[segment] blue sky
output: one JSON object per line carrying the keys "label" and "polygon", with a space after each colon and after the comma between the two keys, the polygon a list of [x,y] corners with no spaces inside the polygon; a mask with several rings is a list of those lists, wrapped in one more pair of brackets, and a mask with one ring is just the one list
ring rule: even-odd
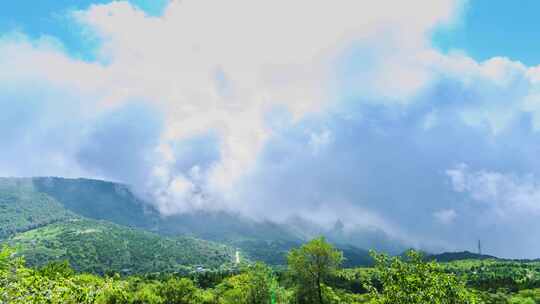
{"label": "blue sky", "polygon": [[[36,38],[43,36],[49,36],[59,40],[65,49],[74,57],[80,58],[84,60],[95,60],[96,56],[95,51],[100,42],[98,38],[89,33],[83,27],[72,20],[71,13],[76,10],[83,10],[94,4],[103,4],[110,3],[110,0],[79,0],[75,1],[67,0],[43,1],[22,0],[18,1],[10,1],[3,4],[0,13],[0,33],[7,33],[15,31],[23,33],[31,37]],[[152,16],[161,15],[169,0],[130,0],[132,4],[142,9],[148,14]]]}
{"label": "blue sky", "polygon": [[538,2],[439,0],[380,1],[284,0],[208,0],[112,2],[104,1],[11,1],[0,11],[0,139],[0,176],[83,176],[121,181],[133,185],[165,215],[203,209],[240,212],[248,216],[281,220],[299,215],[326,226],[342,219],[353,240],[372,230],[396,242],[432,250],[472,250],[480,237],[488,253],[511,257],[540,257],[540,245],[532,238],[540,232],[540,98],[540,45],[536,37]]}
{"label": "blue sky", "polygon": [[442,49],[448,51],[453,49],[462,50],[477,60],[482,61],[495,56],[505,56],[514,60],[518,60],[528,65],[540,65],[540,41],[539,36],[540,20],[537,14],[540,9],[540,2],[532,0],[515,1],[495,0],[472,0],[465,5],[462,20],[458,21],[453,27],[441,29],[434,36],[434,43]]}

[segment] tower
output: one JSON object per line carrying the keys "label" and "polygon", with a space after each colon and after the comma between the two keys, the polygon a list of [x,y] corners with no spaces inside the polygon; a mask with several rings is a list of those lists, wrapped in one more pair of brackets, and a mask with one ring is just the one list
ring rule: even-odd
{"label": "tower", "polygon": [[478,254],[481,255],[482,253],[481,245],[481,241],[479,239],[478,242]]}
{"label": "tower", "polygon": [[236,250],[235,255],[235,262],[237,265],[240,264],[240,251],[238,250]]}

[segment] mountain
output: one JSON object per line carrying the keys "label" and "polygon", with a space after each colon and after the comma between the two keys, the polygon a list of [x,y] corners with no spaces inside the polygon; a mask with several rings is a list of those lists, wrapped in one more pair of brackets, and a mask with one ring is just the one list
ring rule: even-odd
{"label": "mountain", "polygon": [[[131,228],[152,233],[163,238],[190,237],[225,244],[231,248],[237,248],[249,259],[262,261],[274,265],[283,265],[286,261],[286,253],[291,249],[299,246],[307,240],[318,235],[324,235],[340,249],[344,251],[348,266],[368,265],[372,262],[367,251],[354,244],[373,245],[359,240],[369,239],[370,234],[343,232],[343,224],[334,227],[326,228],[299,218],[294,218],[280,224],[268,221],[256,221],[236,214],[224,212],[197,212],[163,217],[151,204],[140,199],[129,186],[112,182],[88,179],[72,179],[53,177],[40,177],[38,178],[0,178],[0,185],[6,185],[0,192],[5,198],[3,204],[0,199],[0,217],[13,218],[3,237],[13,233],[41,227],[59,222],[63,225],[72,225],[71,219],[84,219],[112,223],[125,228]],[[378,234],[374,239],[381,239]]]}
{"label": "mountain", "polygon": [[31,179],[37,191],[44,193],[54,198],[70,211],[88,218],[106,220],[117,224],[144,229],[164,235],[188,235],[218,241],[230,241],[242,239],[270,240],[288,240],[303,241],[284,227],[268,221],[258,222],[237,215],[224,212],[208,212],[200,211],[187,214],[175,215],[164,217],[150,204],[144,202],[134,195],[130,188],[126,185],[105,181],[85,179],[70,179],[51,177]]}
{"label": "mountain", "polygon": [[328,240],[337,245],[343,247],[342,250],[352,246],[358,248],[367,248],[385,252],[391,254],[398,254],[402,252],[407,248],[405,244],[398,240],[390,238],[388,235],[379,229],[350,225],[346,228],[344,223],[339,219],[331,226],[323,226],[300,217],[292,217],[285,221],[286,227],[296,235],[302,236],[304,240],[310,239],[321,235],[325,236]]}
{"label": "mountain", "polygon": [[358,248],[353,246],[347,245],[338,246],[341,251],[342,250],[345,260],[343,266],[347,267],[368,266],[372,266],[374,263],[374,261],[370,254],[368,250]]}
{"label": "mountain", "polygon": [[[110,213],[105,217],[114,219],[112,211],[117,210],[117,215],[122,215],[121,208],[127,208],[125,213],[131,215],[132,205],[126,204],[114,197],[101,196],[91,195],[92,187],[101,183],[91,183],[86,192],[78,193],[79,189],[68,188],[65,193],[87,196],[97,204],[87,200],[78,205],[66,205],[47,193],[39,191],[40,184],[30,179],[16,179],[0,178],[0,242],[5,243],[18,248],[18,253],[25,256],[27,263],[33,266],[41,265],[51,261],[68,260],[75,269],[87,272],[102,273],[107,270],[120,272],[141,273],[164,271],[186,271],[190,266],[201,265],[214,268],[233,261],[235,250],[231,247],[213,242],[182,236],[171,237],[163,236],[141,229],[115,224],[109,221],[90,219],[79,213],[88,215],[91,210],[94,216]],[[108,210],[91,208],[95,205],[108,206]]]}
{"label": "mountain", "polygon": [[425,257],[426,260],[434,260],[438,262],[449,262],[465,260],[491,260],[501,262],[531,263],[540,262],[540,259],[520,259],[502,258],[490,255],[480,254],[474,253],[467,251],[463,251],[461,252],[446,252],[438,254],[426,254]]}

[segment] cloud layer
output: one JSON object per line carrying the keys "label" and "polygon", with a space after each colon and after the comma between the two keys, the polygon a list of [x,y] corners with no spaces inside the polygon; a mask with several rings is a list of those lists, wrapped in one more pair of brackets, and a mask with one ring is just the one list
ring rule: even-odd
{"label": "cloud layer", "polygon": [[[539,189],[537,180],[540,121],[540,69],[499,57],[480,63],[461,53],[442,53],[431,45],[430,35],[439,26],[449,26],[459,17],[462,1],[409,1],[404,5],[391,0],[368,4],[357,1],[228,1],[171,1],[161,16],[149,16],[127,2],[111,2],[72,13],[73,19],[101,41],[95,62],[83,62],[69,57],[58,38],[45,36],[37,40],[27,38],[24,33],[9,33],[0,37],[0,134],[5,142],[0,153],[0,175],[51,175],[100,177],[129,183],[154,202],[165,215],[198,209],[236,211],[253,217],[283,220],[298,214],[328,226],[341,218],[346,230],[379,229],[393,238],[430,249],[470,249],[480,237],[490,253],[512,256],[540,256],[540,246],[529,240],[530,230],[540,231],[537,221]],[[521,225],[528,223],[528,235]]]}

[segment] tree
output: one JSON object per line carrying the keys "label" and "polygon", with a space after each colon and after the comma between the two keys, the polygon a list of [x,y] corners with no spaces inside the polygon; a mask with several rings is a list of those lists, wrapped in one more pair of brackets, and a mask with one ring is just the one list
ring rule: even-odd
{"label": "tree", "polygon": [[444,272],[440,265],[435,262],[424,262],[421,254],[414,251],[408,251],[406,260],[399,257],[390,257],[384,254],[371,253],[375,260],[377,273],[381,286],[378,290],[372,286],[370,286],[371,291],[377,303],[384,304],[422,304],[426,303],[439,304],[465,304],[476,303],[475,297],[468,291],[464,284],[455,275]]}
{"label": "tree", "polygon": [[168,304],[191,304],[200,303],[199,298],[199,291],[192,281],[186,278],[179,278],[172,277],[165,282],[164,282],[160,289],[160,295],[163,300]]}
{"label": "tree", "polygon": [[258,263],[253,266],[247,271],[247,276],[249,284],[247,292],[248,303],[253,304],[265,304],[270,302],[271,294],[271,290],[274,277],[273,276],[270,268],[265,265],[261,263]]}
{"label": "tree", "polygon": [[299,248],[291,250],[287,258],[289,271],[297,284],[300,297],[305,299],[299,300],[308,303],[323,303],[323,286],[330,275],[334,274],[340,267],[343,261],[343,253],[337,250],[322,237],[311,240]]}
{"label": "tree", "polygon": [[217,292],[224,303],[247,304],[265,304],[270,303],[272,296],[272,289],[278,289],[278,284],[270,268],[262,263],[257,263],[254,265],[250,266],[242,273],[227,279],[217,287]]}
{"label": "tree", "polygon": [[56,261],[50,262],[43,266],[38,269],[38,273],[42,276],[52,279],[64,278],[68,278],[74,275],[75,271],[71,267],[68,261]]}

